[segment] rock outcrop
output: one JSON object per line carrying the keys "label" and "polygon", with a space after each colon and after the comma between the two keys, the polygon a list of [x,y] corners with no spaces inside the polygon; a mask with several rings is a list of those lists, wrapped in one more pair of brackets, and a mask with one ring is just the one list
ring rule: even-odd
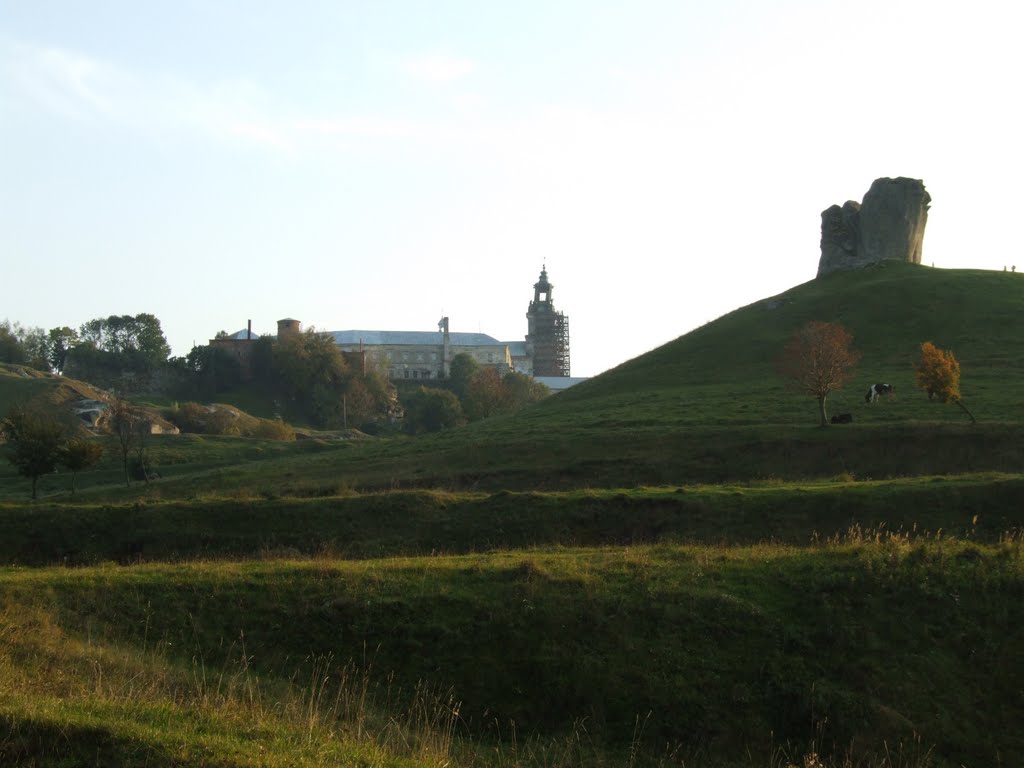
{"label": "rock outcrop", "polygon": [[834,205],[822,212],[821,251],[817,277],[839,270],[856,269],[890,260],[920,263],[928,210],[931,199],[921,180],[902,178],[881,178],[874,181],[862,202],[848,201],[842,206]]}

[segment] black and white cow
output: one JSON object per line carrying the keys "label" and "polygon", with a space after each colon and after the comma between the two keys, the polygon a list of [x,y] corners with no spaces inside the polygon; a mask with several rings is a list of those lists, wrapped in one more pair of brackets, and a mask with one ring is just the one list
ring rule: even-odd
{"label": "black and white cow", "polygon": [[865,403],[872,403],[876,401],[879,396],[889,397],[894,393],[894,385],[880,383],[871,385],[869,388],[865,396]]}

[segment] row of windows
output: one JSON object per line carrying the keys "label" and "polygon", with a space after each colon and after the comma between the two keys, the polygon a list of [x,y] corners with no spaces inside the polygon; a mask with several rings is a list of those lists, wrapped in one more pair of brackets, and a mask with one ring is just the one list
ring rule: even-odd
{"label": "row of windows", "polygon": [[[404,352],[390,352],[389,350],[386,354],[388,361],[396,361],[409,362],[414,359],[415,362],[424,362],[426,359],[426,353],[420,352],[416,353]],[[491,363],[496,362],[496,355],[493,351],[486,353],[486,362]],[[435,363],[438,359],[438,352],[431,352],[429,355],[429,360]]]}
{"label": "row of windows", "polygon": [[433,379],[438,377],[436,372],[426,369],[391,369],[388,376],[392,379]]}
{"label": "row of windows", "polygon": [[[424,362],[427,358],[426,353],[420,352],[416,353],[404,352],[392,352],[390,351],[386,353],[386,358],[390,361],[399,361],[408,362],[413,359],[417,362]],[[430,352],[429,359],[435,363],[438,359],[438,352]]]}

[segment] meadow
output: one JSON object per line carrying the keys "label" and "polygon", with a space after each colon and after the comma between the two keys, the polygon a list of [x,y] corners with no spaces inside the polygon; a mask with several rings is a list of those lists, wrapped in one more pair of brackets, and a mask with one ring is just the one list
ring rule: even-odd
{"label": "meadow", "polygon": [[[342,440],[328,434],[291,443],[198,435],[154,436],[148,450],[161,479],[125,487],[112,442],[98,468],[80,474],[73,497],[66,472],[42,478],[40,502],[27,503],[27,483],[5,462],[0,471],[0,765],[728,766],[910,768],[1017,764],[1024,748],[1017,723],[1024,722],[1024,573],[1021,534],[1024,493],[1024,295],[1015,275],[890,265],[811,282],[738,311],[522,412],[435,435]],[[816,428],[814,400],[787,390],[773,364],[788,335],[808,318],[844,322],[864,356],[855,382],[830,397],[830,411],[853,413],[852,425]],[[914,390],[912,365],[921,341],[953,349],[963,365],[963,392],[979,422]],[[39,394],[59,402],[59,383],[6,373],[0,377],[0,405]],[[875,380],[896,384],[897,397],[868,406],[862,391]]]}

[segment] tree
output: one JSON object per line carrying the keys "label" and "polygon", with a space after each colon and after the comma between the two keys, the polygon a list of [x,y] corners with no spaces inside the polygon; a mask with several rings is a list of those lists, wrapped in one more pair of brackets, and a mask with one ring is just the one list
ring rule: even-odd
{"label": "tree", "polygon": [[127,401],[121,398],[116,398],[107,410],[108,426],[117,438],[121,452],[124,475],[126,486],[130,486],[130,478],[128,462],[128,457],[137,436],[138,428],[138,423],[141,419],[141,415],[137,408]]}
{"label": "tree", "polygon": [[463,412],[458,398],[449,390],[421,387],[406,400],[405,407],[405,429],[412,434],[439,431],[457,426],[463,422]]}
{"label": "tree", "polygon": [[479,364],[470,354],[463,352],[454,356],[450,365],[448,377],[452,390],[461,401],[467,396],[473,378],[479,370]]}
{"label": "tree", "polygon": [[508,393],[503,384],[502,378],[494,368],[482,368],[475,373],[470,381],[468,391],[462,399],[463,410],[470,421],[474,421],[492,416],[508,409],[509,401]]}
{"label": "tree", "polygon": [[97,318],[82,325],[80,331],[81,341],[100,350],[132,360],[137,365],[141,362],[143,367],[154,367],[165,361],[170,353],[170,349],[163,334],[159,319],[148,313],[140,313],[136,315],[112,315],[106,318]]}
{"label": "tree", "polygon": [[293,403],[304,407],[309,417],[321,426],[332,427],[341,426],[344,420],[344,409],[343,396],[350,377],[348,367],[340,351],[331,336],[319,333],[313,327],[305,332],[278,344],[273,350],[273,375],[275,388],[279,394]]}
{"label": "tree", "polygon": [[36,500],[38,479],[42,475],[55,471],[66,433],[65,424],[51,412],[38,408],[23,406],[14,406],[0,424],[0,429],[3,433],[11,450],[9,461],[16,466],[20,474],[31,479],[32,486],[31,499]]}
{"label": "tree", "polygon": [[525,374],[514,372],[510,372],[502,379],[502,383],[507,392],[509,409],[515,411],[535,402],[539,401],[550,395],[551,391],[549,387]]}
{"label": "tree", "polygon": [[79,341],[77,331],[67,326],[51,329],[48,333],[48,355],[51,368],[55,373],[62,373],[66,363],[68,353]]}
{"label": "tree", "polygon": [[20,329],[20,340],[25,356],[25,361],[28,366],[46,372],[51,372],[49,357],[49,343],[46,331],[39,327]]}
{"label": "tree", "polygon": [[59,462],[72,473],[72,481],[71,490],[73,496],[76,489],[76,473],[91,468],[98,463],[103,453],[103,448],[99,443],[80,437],[73,437],[64,444],[59,453]]}
{"label": "tree", "polygon": [[963,403],[960,388],[960,365],[952,352],[942,350],[928,340],[921,344],[921,357],[915,365],[916,385],[927,392],[929,400],[936,399],[943,403],[952,402],[958,405],[970,418],[973,424],[976,419]]}
{"label": "tree", "polygon": [[817,399],[821,426],[827,426],[826,398],[832,391],[840,389],[850,377],[861,355],[851,348],[852,336],[842,325],[812,320],[796,331],[785,347],[777,363],[780,372],[796,390],[812,395]]}
{"label": "tree", "polygon": [[153,314],[141,313],[135,316],[125,315],[94,319],[82,325],[79,331],[79,341],[69,356],[71,375],[86,378],[118,378],[126,371],[136,374],[148,374],[166,363],[170,350],[162,331],[160,322]]}
{"label": "tree", "polygon": [[12,324],[6,320],[0,323],[0,362],[26,365],[39,370],[50,371],[50,365],[48,357],[49,346],[46,333],[42,328],[27,328],[16,322]]}
{"label": "tree", "polygon": [[138,473],[136,479],[140,476],[148,485],[150,478],[150,473],[147,467],[147,450],[150,438],[152,434],[152,428],[149,420],[139,413],[134,425],[134,440],[136,456],[135,465]]}
{"label": "tree", "polygon": [[19,326],[11,324],[7,319],[0,323],[0,363],[4,363],[19,364],[25,362],[25,353],[17,334]]}
{"label": "tree", "polygon": [[242,366],[238,359],[225,349],[213,345],[193,346],[184,360],[184,367],[188,374],[188,384],[186,388],[190,394],[196,394],[205,398],[211,398],[218,393],[235,388],[243,381]]}

